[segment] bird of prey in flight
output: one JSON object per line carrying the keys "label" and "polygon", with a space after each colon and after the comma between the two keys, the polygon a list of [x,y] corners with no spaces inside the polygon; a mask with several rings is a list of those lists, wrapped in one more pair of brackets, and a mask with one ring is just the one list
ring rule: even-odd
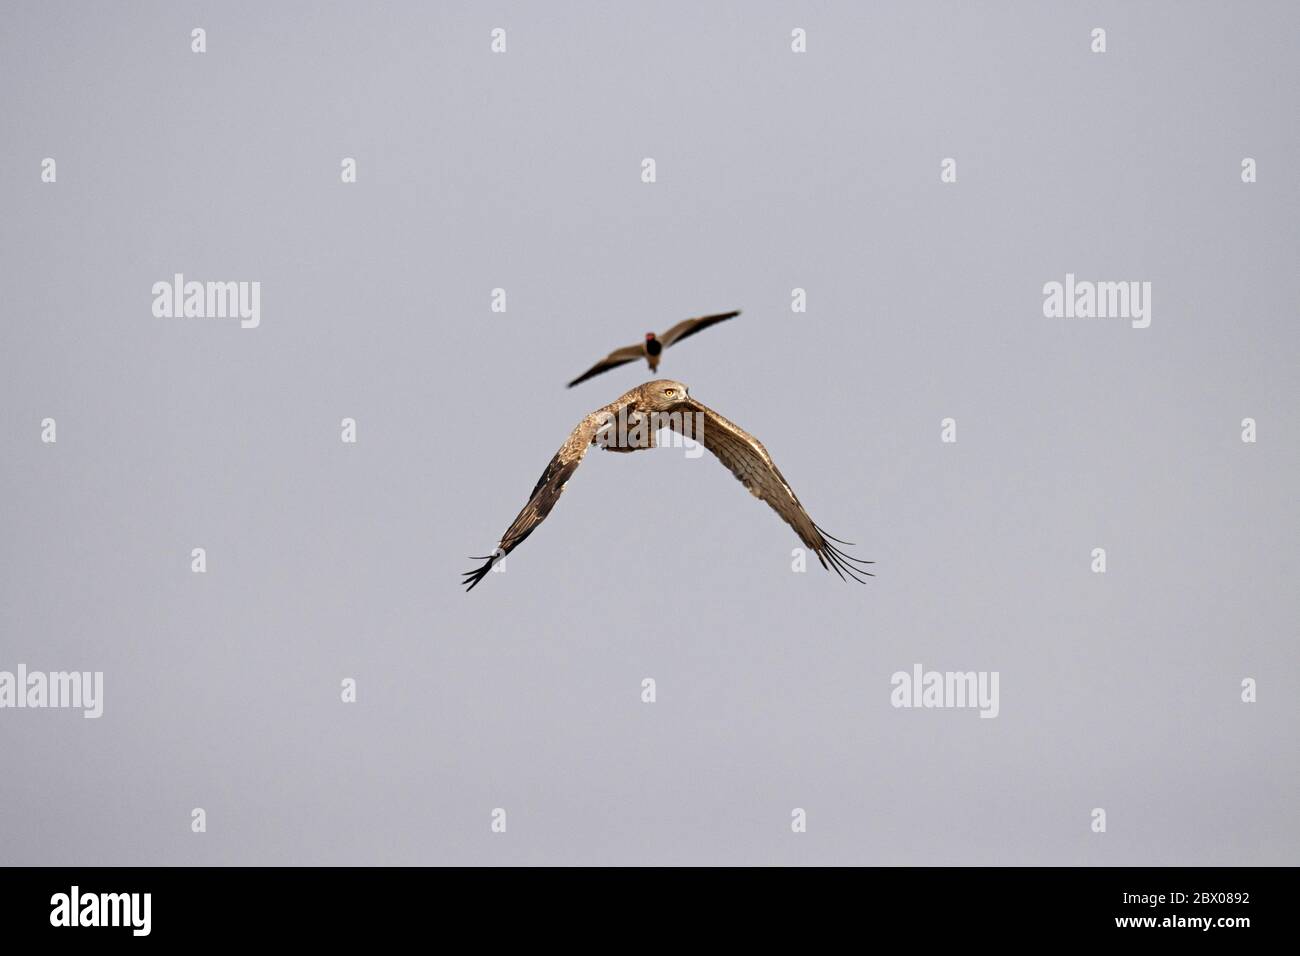
{"label": "bird of prey in flight", "polygon": [[832,537],[814,523],[759,440],[688,395],[687,386],[672,380],[657,380],[643,384],[583,418],[560,447],[537,482],[528,501],[501,538],[492,555],[472,559],[486,563],[465,573],[463,583],[471,591],[499,560],[516,548],[546,519],[590,447],[595,443],[610,451],[629,452],[654,447],[657,430],[666,426],[701,443],[744,484],[751,493],[768,504],[816,555],[823,567],[864,583],[858,575],[872,575],[861,566],[874,563],[847,555],[832,543],[851,544]]}
{"label": "bird of prey in flight", "polygon": [[653,331],[646,334],[644,342],[617,349],[581,375],[567,384],[570,388],[605,371],[642,358],[646,358],[651,374],[657,371],[662,350],[717,323],[734,317],[740,314],[738,310],[724,313],[688,319],[678,323],[658,337]]}

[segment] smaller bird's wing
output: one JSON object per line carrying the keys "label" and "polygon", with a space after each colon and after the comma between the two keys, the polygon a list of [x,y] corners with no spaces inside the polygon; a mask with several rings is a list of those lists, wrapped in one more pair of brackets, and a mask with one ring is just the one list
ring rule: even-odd
{"label": "smaller bird's wing", "polygon": [[567,387],[572,387],[603,372],[643,357],[645,354],[643,346],[637,344],[615,350],[580,376],[569,382]]}
{"label": "smaller bird's wing", "polygon": [[678,323],[662,334],[659,338],[665,348],[715,324],[739,315],[741,311],[737,310],[729,312],[688,319]]}
{"label": "smaller bird's wing", "polygon": [[[693,398],[680,406],[681,416],[671,415],[668,420],[674,430],[701,443],[725,465],[750,492],[768,504],[796,533],[806,546],[814,551],[823,567],[833,570],[843,578],[846,573],[855,580],[861,581],[857,574],[874,576],[860,566],[875,563],[853,557],[840,550],[832,542],[851,544],[832,537],[814,523],[762,444],[755,437]],[[704,419],[697,426],[693,413],[700,413]]]}
{"label": "smaller bird's wing", "polygon": [[552,458],[534,488],[528,501],[502,536],[492,555],[474,558],[486,563],[465,573],[463,583],[470,591],[482,580],[495,564],[525,540],[545,519],[558,501],[569,479],[579,466],[598,431],[619,416],[620,404],[616,402],[586,416],[573,430],[568,438]]}

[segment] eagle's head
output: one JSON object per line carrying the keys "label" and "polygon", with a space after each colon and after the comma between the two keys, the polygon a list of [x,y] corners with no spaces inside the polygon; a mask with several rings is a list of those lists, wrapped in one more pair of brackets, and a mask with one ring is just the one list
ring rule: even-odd
{"label": "eagle's head", "polygon": [[688,397],[688,387],[682,383],[671,380],[657,380],[648,383],[642,387],[642,398],[649,411],[666,411],[683,403]]}

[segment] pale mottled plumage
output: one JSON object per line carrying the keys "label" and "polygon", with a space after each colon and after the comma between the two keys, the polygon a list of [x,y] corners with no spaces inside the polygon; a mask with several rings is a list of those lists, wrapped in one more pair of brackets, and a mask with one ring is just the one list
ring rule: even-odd
{"label": "pale mottled plumage", "polygon": [[[861,581],[857,574],[871,575],[858,565],[874,563],[854,558],[837,549],[833,543],[848,544],[825,533],[811,519],[759,440],[689,396],[687,386],[671,380],[656,380],[630,390],[615,401],[589,414],[579,423],[548,464],[526,504],[501,539],[493,555],[475,559],[486,563],[464,574],[467,590],[472,590],[501,558],[513,550],[546,518],[591,445],[599,443],[611,451],[629,452],[653,446],[653,434],[638,439],[635,427],[625,433],[636,443],[617,446],[608,442],[612,423],[625,422],[634,425],[639,419],[659,413],[678,413],[663,423],[702,443],[757,497],[766,502],[793,529],[804,544],[815,552],[822,566]],[[703,429],[697,434],[680,426],[696,413],[703,415]]]}

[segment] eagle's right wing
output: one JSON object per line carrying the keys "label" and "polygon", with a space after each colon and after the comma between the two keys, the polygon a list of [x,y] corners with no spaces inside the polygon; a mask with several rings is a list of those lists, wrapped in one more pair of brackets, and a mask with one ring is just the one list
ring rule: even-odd
{"label": "eagle's right wing", "polygon": [[600,430],[619,418],[620,406],[616,403],[593,412],[580,422],[550,461],[535,486],[528,501],[502,536],[496,548],[490,556],[472,558],[486,563],[465,573],[462,584],[467,585],[467,591],[471,590],[482,580],[495,564],[525,540],[546,518],[557,502],[567,482],[579,466]]}

